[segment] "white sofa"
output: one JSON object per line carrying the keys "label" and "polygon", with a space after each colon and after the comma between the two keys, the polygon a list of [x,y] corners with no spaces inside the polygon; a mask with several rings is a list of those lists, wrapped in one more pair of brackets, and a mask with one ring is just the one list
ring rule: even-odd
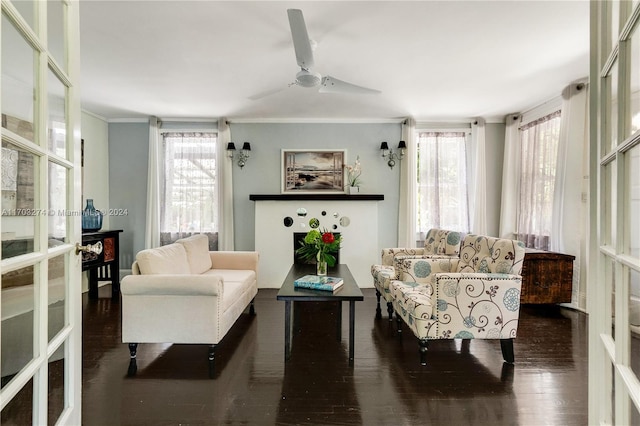
{"label": "white sofa", "polygon": [[132,274],[124,277],[121,284],[122,302],[122,341],[129,344],[131,359],[135,361],[138,343],[209,344],[209,365],[214,366],[215,348],[249,304],[251,315],[255,313],[253,300],[257,293],[257,273],[259,254],[255,252],[208,251],[208,237],[204,235],[195,235],[172,244],[139,252],[132,266]]}

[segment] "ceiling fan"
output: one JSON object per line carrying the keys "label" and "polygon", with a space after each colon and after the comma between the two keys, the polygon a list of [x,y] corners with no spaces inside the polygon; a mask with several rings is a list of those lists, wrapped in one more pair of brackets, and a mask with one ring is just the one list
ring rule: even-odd
{"label": "ceiling fan", "polygon": [[[313,49],[312,43],[315,44],[309,37],[303,15],[301,10],[297,9],[287,9],[288,16],[296,57],[297,63],[301,70],[297,72],[295,81],[289,85],[289,87],[295,85],[307,88],[319,87],[318,92],[323,93],[373,94],[379,93],[381,91],[360,86],[343,81],[329,75],[323,76],[319,73],[313,70],[314,66]],[[250,98],[255,100],[279,91],[284,89],[276,89]]]}

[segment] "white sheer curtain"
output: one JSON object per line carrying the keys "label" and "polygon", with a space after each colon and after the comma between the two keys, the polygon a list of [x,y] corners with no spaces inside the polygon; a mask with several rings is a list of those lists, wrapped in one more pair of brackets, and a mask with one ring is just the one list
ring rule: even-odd
{"label": "white sheer curtain", "polygon": [[218,246],[217,236],[219,223],[218,216],[218,186],[216,180],[216,144],[216,133],[192,132],[168,132],[163,134],[164,158],[164,174],[160,212],[160,231],[161,244],[167,244],[196,233],[203,233],[209,235],[209,246],[211,250],[217,250]]}
{"label": "white sheer curtain", "polygon": [[466,134],[462,132],[430,132],[426,131],[418,133],[418,171],[417,181],[418,187],[417,210],[418,214],[417,225],[420,233],[426,233],[431,227],[468,232],[469,226],[468,193],[466,169]]}
{"label": "white sheer curtain", "polygon": [[577,305],[579,301],[581,253],[581,243],[584,238],[586,226],[586,204],[582,202],[582,193],[587,190],[583,187],[585,182],[583,178],[585,174],[584,167],[586,160],[585,156],[588,149],[588,86],[583,83],[577,83],[569,86],[562,92],[562,117],[560,126],[556,176],[555,182],[550,246],[551,250],[569,254],[576,256],[574,261],[572,302]]}
{"label": "white sheer curtain", "polygon": [[147,212],[147,219],[145,231],[145,248],[154,248],[160,246],[160,187],[161,171],[163,166],[162,153],[162,146],[159,131],[159,123],[157,117],[150,117],[149,122],[149,144],[148,167],[147,198],[146,208]]}
{"label": "white sheer curtain", "polygon": [[217,162],[218,189],[219,238],[219,250],[234,251],[233,190],[232,172],[233,162],[226,154],[226,146],[231,141],[230,128],[226,118],[220,118],[218,122],[217,156],[221,161]]}
{"label": "white sheer curtain", "polygon": [[398,247],[415,247],[417,239],[416,236],[416,215],[415,211],[417,190],[416,188],[417,176],[416,163],[417,165],[416,149],[415,120],[412,118],[408,118],[403,122],[402,129],[402,139],[406,142],[407,148],[405,157],[401,163],[400,172],[400,186],[399,209],[398,232]]}
{"label": "white sheer curtain", "polygon": [[551,224],[560,127],[560,110],[525,125],[521,129],[521,174],[518,231],[518,240],[523,241],[527,247],[548,250],[551,231]]}
{"label": "white sheer curtain", "polygon": [[505,122],[506,127],[505,136],[505,144],[503,162],[503,170],[500,221],[499,237],[512,239],[516,238],[517,232],[517,225],[519,198],[520,166],[520,154],[521,156],[519,127],[521,118],[521,114],[511,114],[506,117]]}
{"label": "white sheer curtain", "polygon": [[483,235],[488,235],[487,220],[487,209],[486,200],[487,196],[486,185],[486,160],[485,123],[484,119],[478,118],[472,124],[472,143],[475,153],[475,170],[473,194],[473,208],[471,214],[471,222],[470,231],[476,234]]}

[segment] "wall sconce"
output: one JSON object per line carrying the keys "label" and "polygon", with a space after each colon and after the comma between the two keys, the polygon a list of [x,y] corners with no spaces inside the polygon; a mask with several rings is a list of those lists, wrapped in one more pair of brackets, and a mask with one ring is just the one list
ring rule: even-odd
{"label": "wall sconce", "polygon": [[[247,161],[250,156],[251,147],[249,142],[244,142],[241,151],[237,154],[238,162],[238,167],[243,168]],[[236,148],[234,142],[229,142],[227,145],[227,152],[229,158],[233,159]]]}
{"label": "wall sconce", "polygon": [[400,161],[404,156],[406,152],[406,145],[405,141],[399,141],[398,147],[398,151],[394,153],[393,149],[389,149],[388,145],[389,144],[385,141],[381,143],[380,149],[382,153],[382,157],[387,159],[387,164],[392,170],[396,163],[396,161]]}

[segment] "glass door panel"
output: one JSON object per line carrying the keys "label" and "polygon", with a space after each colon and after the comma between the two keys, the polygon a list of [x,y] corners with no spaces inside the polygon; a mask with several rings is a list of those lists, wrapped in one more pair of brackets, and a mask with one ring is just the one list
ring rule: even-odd
{"label": "glass door panel", "polygon": [[58,351],[57,351],[49,358],[48,369],[48,418],[47,425],[54,425],[59,418],[65,406],[65,360],[64,356],[65,350],[65,345],[62,345]]}
{"label": "glass door panel", "polygon": [[50,342],[64,327],[68,322],[65,315],[67,299],[65,285],[66,275],[66,255],[62,255],[49,259],[48,264],[48,338]]}
{"label": "glass door panel", "polygon": [[49,183],[48,206],[47,214],[49,225],[49,235],[48,242],[50,248],[66,241],[67,217],[67,200],[66,196],[67,178],[67,168],[49,161]]}
{"label": "glass door panel", "polygon": [[36,221],[42,212],[38,209],[35,203],[35,183],[38,177],[38,157],[17,146],[3,140],[2,147],[2,260],[38,250],[38,242],[34,239]]}
{"label": "glass door panel", "polygon": [[625,153],[626,163],[626,169],[627,176],[625,177],[626,201],[628,208],[626,212],[626,227],[628,231],[625,236],[627,241],[625,245],[627,246],[626,253],[636,259],[640,260],[640,145],[637,145]]}
{"label": "glass door panel", "polygon": [[64,5],[62,1],[58,0],[48,0],[47,5],[47,21],[48,43],[48,49],[49,53],[60,67],[67,72],[65,49],[66,42],[65,44],[64,11]]}
{"label": "glass door panel", "polygon": [[22,0],[18,1],[13,1],[12,3],[21,16],[31,28],[34,32],[36,31],[35,22],[36,7],[37,3],[36,1],[26,0]]}
{"label": "glass door panel", "polygon": [[5,425],[33,425],[33,380],[32,378],[2,410],[0,418],[0,424]]}
{"label": "glass door panel", "polygon": [[57,77],[50,68],[48,74],[48,100],[49,106],[48,123],[48,148],[53,154],[67,159],[66,140],[66,112],[65,108],[66,102],[66,87]]}
{"label": "glass door panel", "polygon": [[630,337],[631,345],[631,367],[636,376],[640,376],[640,272],[634,270],[630,270],[629,275],[630,288],[629,311],[629,319],[631,335]]}
{"label": "glass door panel", "polygon": [[640,26],[636,26],[629,44],[630,53],[630,103],[629,116],[631,125],[629,133],[626,137],[630,136],[640,129],[640,30]]}
{"label": "glass door panel", "polygon": [[607,310],[610,321],[611,336],[615,341],[615,276],[614,265],[612,259],[608,257],[605,257],[604,264],[604,270],[605,280],[611,285],[607,284],[607,289],[605,305],[608,309]]}
{"label": "glass door panel", "polygon": [[606,154],[616,147],[618,143],[618,64],[616,60],[609,74],[605,79],[605,86],[608,94],[606,107],[607,113],[607,119],[605,124],[606,134],[608,138],[608,144],[603,145],[602,155]]}
{"label": "glass door panel", "polygon": [[19,269],[3,273],[1,280],[1,311],[2,319],[0,325],[1,344],[0,349],[0,364],[2,379],[2,388],[34,358],[34,319],[35,299],[34,266]]}
{"label": "glass door panel", "polygon": [[609,52],[613,50],[613,49],[617,44],[619,36],[620,20],[620,0],[607,1],[609,20],[609,30],[610,28],[609,36]]}
{"label": "glass door panel", "polygon": [[615,213],[616,199],[615,182],[616,172],[615,163],[609,163],[604,168],[603,176],[604,184],[603,192],[605,195],[603,201],[604,211],[603,238],[603,242],[606,246],[615,247],[616,241],[616,226]]}
{"label": "glass door panel", "polygon": [[35,127],[34,102],[36,59],[36,54],[32,48],[20,34],[10,20],[3,13],[2,18],[2,48],[1,55],[2,70],[1,95],[2,117],[2,127],[12,133],[29,141],[35,141]]}

